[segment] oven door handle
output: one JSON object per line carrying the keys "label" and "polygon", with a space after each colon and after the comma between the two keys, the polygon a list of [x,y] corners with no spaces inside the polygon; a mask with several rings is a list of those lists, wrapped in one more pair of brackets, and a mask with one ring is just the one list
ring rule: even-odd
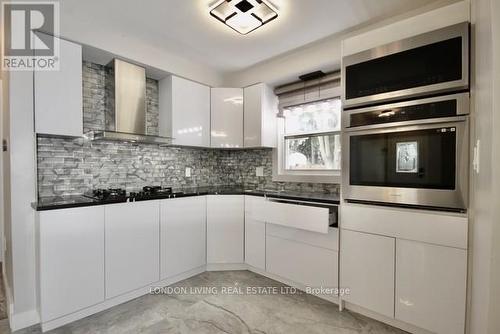
{"label": "oven door handle", "polygon": [[418,126],[422,125],[443,124],[443,126],[447,126],[445,125],[451,123],[468,122],[468,116],[455,116],[453,117],[449,117],[426,119],[416,120],[391,123],[377,124],[355,127],[351,127],[345,128],[344,132],[352,132],[368,130],[383,129],[387,129],[405,127]]}

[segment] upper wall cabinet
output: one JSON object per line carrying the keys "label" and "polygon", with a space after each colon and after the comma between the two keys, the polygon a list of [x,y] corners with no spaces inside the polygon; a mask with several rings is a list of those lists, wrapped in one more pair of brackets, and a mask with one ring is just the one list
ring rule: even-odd
{"label": "upper wall cabinet", "polygon": [[277,137],[276,126],[277,122],[276,115],[278,111],[278,100],[272,89],[266,85],[261,83],[244,88],[244,147],[276,147]]}
{"label": "upper wall cabinet", "polygon": [[174,76],[170,76],[159,81],[159,121],[160,135],[174,138],[172,143],[175,145],[201,147],[210,147],[210,87],[194,82]]}
{"label": "upper wall cabinet", "polygon": [[64,40],[60,39],[59,71],[37,71],[34,73],[35,123],[35,132],[41,134],[78,137],[83,135],[82,83],[82,49],[80,45]]}
{"label": "upper wall cabinet", "polygon": [[211,88],[211,147],[216,148],[243,148],[243,89],[239,88]]}

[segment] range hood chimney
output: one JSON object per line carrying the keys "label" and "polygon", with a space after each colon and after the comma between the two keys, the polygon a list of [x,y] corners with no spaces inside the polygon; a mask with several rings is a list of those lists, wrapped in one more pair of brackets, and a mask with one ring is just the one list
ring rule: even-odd
{"label": "range hood chimney", "polygon": [[108,140],[162,144],[170,144],[171,138],[147,135],[146,114],[147,109],[146,102],[146,74],[144,68],[115,58],[109,65],[114,69],[113,87],[108,87],[114,96],[108,98],[110,103],[106,103],[105,119],[106,129],[103,131],[93,131],[88,136],[93,140]]}

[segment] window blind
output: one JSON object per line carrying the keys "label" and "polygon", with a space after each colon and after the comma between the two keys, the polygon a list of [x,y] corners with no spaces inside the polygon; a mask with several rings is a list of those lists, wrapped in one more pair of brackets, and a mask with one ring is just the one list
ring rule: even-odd
{"label": "window blind", "polygon": [[322,78],[305,81],[299,81],[277,87],[275,93],[279,99],[279,106],[280,112],[286,107],[336,97],[340,96],[340,71],[325,74]]}

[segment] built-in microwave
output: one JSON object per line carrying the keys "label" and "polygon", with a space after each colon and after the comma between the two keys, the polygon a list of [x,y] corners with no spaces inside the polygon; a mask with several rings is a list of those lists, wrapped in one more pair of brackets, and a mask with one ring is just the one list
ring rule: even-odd
{"label": "built-in microwave", "polygon": [[390,102],[429,95],[466,90],[469,86],[469,23],[465,22],[448,27],[412,37],[355,54],[344,57],[342,61],[342,79],[344,83],[344,98],[343,105],[345,109]]}
{"label": "built-in microwave", "polygon": [[468,122],[469,106],[469,93],[461,93],[452,95],[415,100],[345,111],[343,117],[343,190],[343,196],[346,201],[352,202],[442,209],[456,211],[466,211],[468,204],[469,141],[469,126]]}

